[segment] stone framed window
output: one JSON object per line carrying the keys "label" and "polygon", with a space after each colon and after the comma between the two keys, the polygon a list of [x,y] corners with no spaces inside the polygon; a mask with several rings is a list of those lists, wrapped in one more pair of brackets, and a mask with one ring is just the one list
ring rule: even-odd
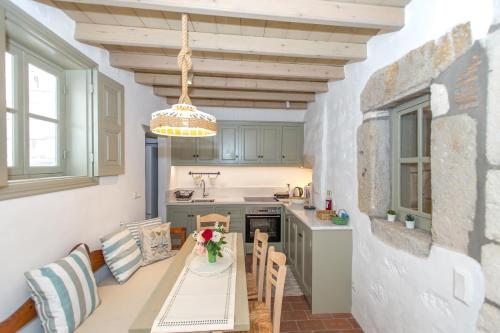
{"label": "stone framed window", "polygon": [[425,95],[401,104],[391,110],[392,134],[392,196],[391,205],[398,215],[399,220],[404,221],[407,214],[413,215],[416,220],[416,227],[426,231],[431,231],[432,201],[430,156],[431,146],[430,141],[432,115],[429,95]]}

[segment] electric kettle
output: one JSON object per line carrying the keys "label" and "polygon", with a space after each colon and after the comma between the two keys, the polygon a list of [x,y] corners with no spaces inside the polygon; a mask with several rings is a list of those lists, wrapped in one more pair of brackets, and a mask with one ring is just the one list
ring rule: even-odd
{"label": "electric kettle", "polygon": [[303,189],[300,187],[295,187],[292,191],[292,196],[295,197],[302,197],[303,195]]}

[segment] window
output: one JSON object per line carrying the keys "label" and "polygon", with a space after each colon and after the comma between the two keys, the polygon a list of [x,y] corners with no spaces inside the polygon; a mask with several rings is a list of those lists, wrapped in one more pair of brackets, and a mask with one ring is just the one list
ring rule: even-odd
{"label": "window", "polygon": [[35,178],[64,175],[64,137],[63,133],[64,107],[63,99],[64,87],[64,71],[55,64],[34,55],[28,50],[16,45],[11,45],[5,55],[6,71],[7,137],[7,159],[10,179]]}
{"label": "window", "polygon": [[432,115],[430,107],[429,96],[427,95],[404,104],[394,109],[392,114],[393,130],[393,188],[392,203],[402,221],[408,213],[415,216],[417,229],[430,230],[431,226],[432,202],[430,156],[430,140]]}

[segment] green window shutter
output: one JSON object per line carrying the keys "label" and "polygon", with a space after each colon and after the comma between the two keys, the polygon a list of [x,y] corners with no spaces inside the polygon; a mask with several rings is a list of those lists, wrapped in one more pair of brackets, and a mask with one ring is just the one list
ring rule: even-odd
{"label": "green window shutter", "polygon": [[6,42],[5,19],[5,13],[4,9],[0,7],[0,77],[0,187],[6,186],[8,181],[7,154],[7,147],[6,143],[7,139],[6,128],[6,107],[5,84],[5,60]]}
{"label": "green window shutter", "polygon": [[97,73],[97,111],[94,115],[94,120],[96,120],[96,127],[94,143],[94,176],[107,176],[124,174],[124,107],[124,89],[122,85],[102,74],[103,73]]}

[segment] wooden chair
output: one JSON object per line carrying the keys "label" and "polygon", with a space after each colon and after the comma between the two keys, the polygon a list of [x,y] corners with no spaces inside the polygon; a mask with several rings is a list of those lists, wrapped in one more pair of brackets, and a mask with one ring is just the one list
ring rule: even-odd
{"label": "wooden chair", "polygon": [[215,223],[217,222],[224,225],[226,231],[229,231],[230,221],[230,217],[229,215],[225,216],[218,214],[209,214],[203,216],[197,215],[197,231],[199,231],[203,229],[214,229],[215,227]]}
{"label": "wooden chair", "polygon": [[260,232],[260,229],[255,229],[254,239],[252,257],[252,272],[247,274],[247,294],[249,300],[257,300],[261,302],[263,298],[264,278],[266,258],[268,249],[268,234]]}
{"label": "wooden chair", "polygon": [[[36,318],[37,314],[34,301],[30,298],[14,312],[14,313],[4,320],[0,322],[0,333],[15,333],[31,321]],[[89,255],[92,270],[94,273],[104,266],[105,262],[102,250],[97,250],[90,252],[89,247],[85,244],[84,244]],[[183,227],[171,227],[170,229],[171,235],[176,235],[180,241],[180,246],[173,246],[174,249],[182,247],[182,246],[186,239],[186,229]],[[80,245],[78,243],[70,252]]]}
{"label": "wooden chair", "polygon": [[[255,333],[279,333],[281,316],[282,304],[286,274],[286,257],[283,253],[275,251],[274,246],[270,246],[268,253],[266,275],[266,285],[265,302],[253,301],[249,301],[250,319],[250,332]],[[272,305],[273,291],[274,286],[274,305]]]}

